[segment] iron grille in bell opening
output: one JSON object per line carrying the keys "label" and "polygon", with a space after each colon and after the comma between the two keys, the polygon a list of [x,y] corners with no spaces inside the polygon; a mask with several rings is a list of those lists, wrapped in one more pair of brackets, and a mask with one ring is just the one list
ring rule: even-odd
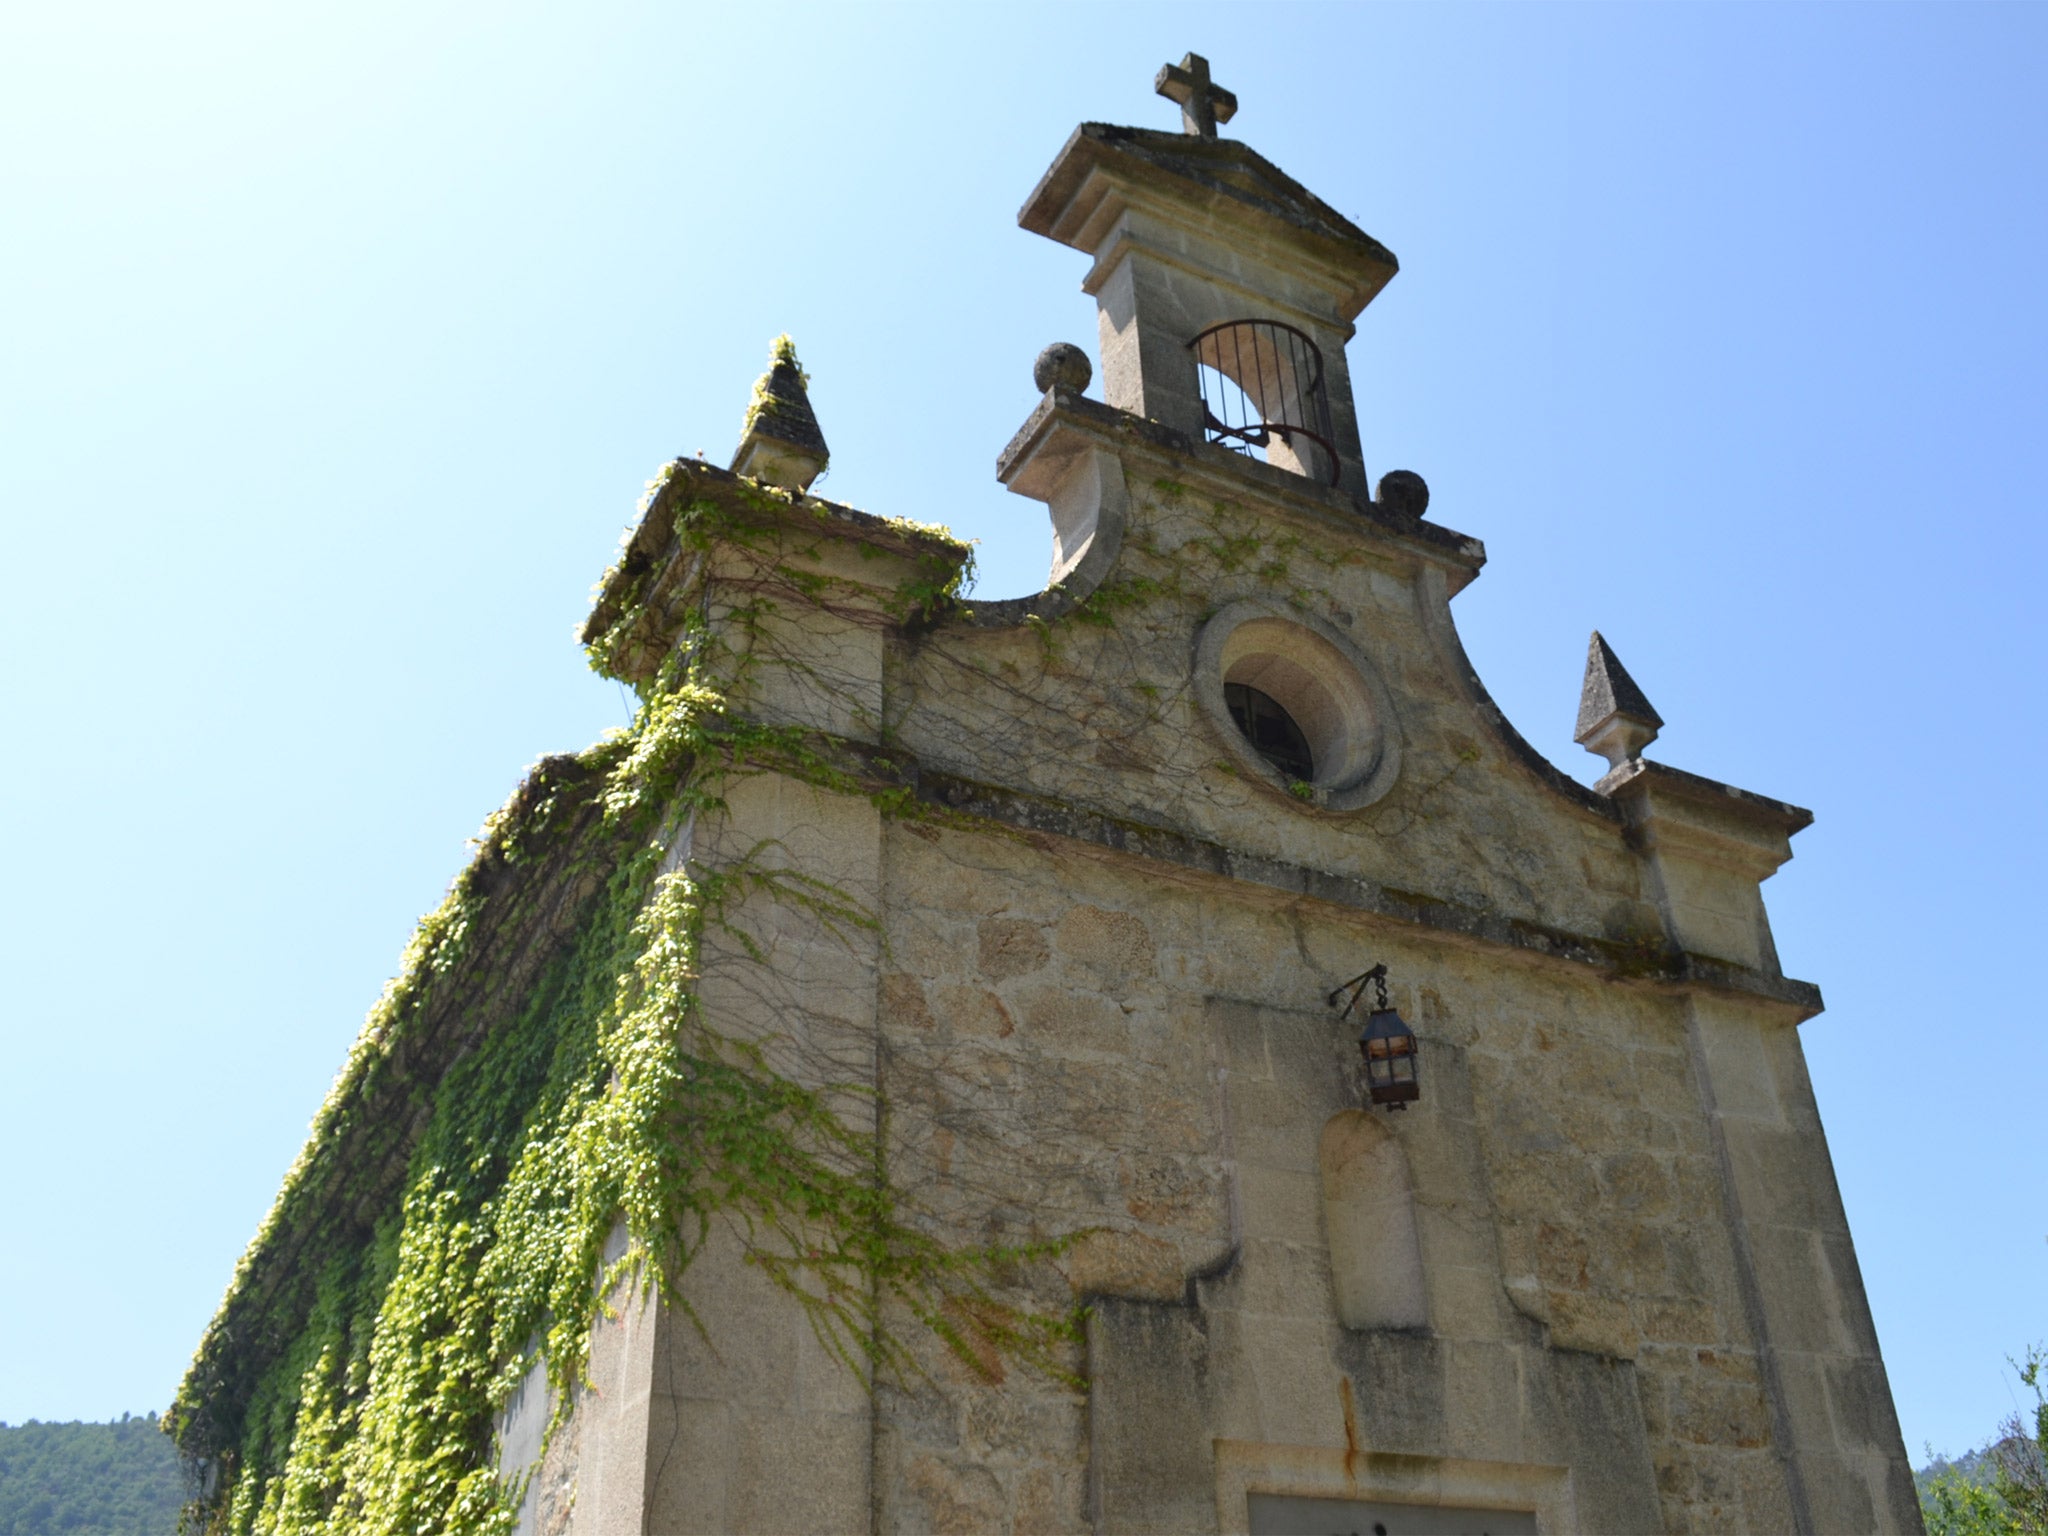
{"label": "iron grille in bell opening", "polygon": [[1320,350],[1306,334],[1289,325],[1268,319],[1224,322],[1200,333],[1188,346],[1195,358],[1207,440],[1334,486],[1339,472]]}

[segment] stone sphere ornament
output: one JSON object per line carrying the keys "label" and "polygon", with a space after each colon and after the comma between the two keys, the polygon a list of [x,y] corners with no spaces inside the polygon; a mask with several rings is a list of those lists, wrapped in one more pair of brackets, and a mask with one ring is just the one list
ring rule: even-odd
{"label": "stone sphere ornament", "polygon": [[1077,393],[1084,391],[1092,380],[1092,365],[1086,353],[1078,346],[1062,342],[1047,346],[1036,358],[1033,369],[1034,384],[1040,392],[1051,391],[1055,386]]}
{"label": "stone sphere ornament", "polygon": [[1400,517],[1419,521],[1426,512],[1429,502],[1429,490],[1422,476],[1412,471],[1394,470],[1383,475],[1379,481],[1376,500],[1386,510]]}

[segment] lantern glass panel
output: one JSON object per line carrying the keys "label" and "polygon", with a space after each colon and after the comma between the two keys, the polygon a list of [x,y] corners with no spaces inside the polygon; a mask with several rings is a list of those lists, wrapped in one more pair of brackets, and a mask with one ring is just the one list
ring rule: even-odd
{"label": "lantern glass panel", "polygon": [[1419,1096],[1415,1057],[1416,1039],[1394,1009],[1374,1010],[1369,1017],[1359,1042],[1367,1070],[1367,1084],[1373,1103],[1394,1106],[1417,1100]]}

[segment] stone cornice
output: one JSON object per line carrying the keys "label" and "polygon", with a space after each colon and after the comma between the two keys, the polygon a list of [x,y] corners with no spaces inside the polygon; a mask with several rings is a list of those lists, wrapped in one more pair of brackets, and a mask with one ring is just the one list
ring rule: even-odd
{"label": "stone cornice", "polygon": [[[696,459],[673,460],[616,562],[599,583],[598,596],[579,636],[587,647],[606,635],[621,618],[639,611],[632,650],[657,658],[666,652],[673,634],[655,633],[668,624],[669,600],[699,566],[676,539],[676,517],[694,502],[707,501],[732,518],[764,528],[780,528],[807,539],[826,538],[919,563],[936,560],[962,566],[972,552],[969,545],[942,529],[886,518],[816,497],[779,490]],[[624,675],[632,682],[652,673],[652,665],[627,667]]]}
{"label": "stone cornice", "polygon": [[1788,837],[1813,824],[1813,811],[1658,762],[1637,758],[1607,773],[1594,786],[1599,793],[1618,800],[1647,792],[1690,804],[1725,818]]}
{"label": "stone cornice", "polygon": [[1582,933],[1451,900],[1240,850],[1173,828],[924,766],[910,753],[821,736],[819,745],[860,780],[877,789],[909,789],[919,801],[949,815],[976,819],[1034,838],[1058,839],[1095,850],[1162,863],[1203,876],[1264,886],[1274,892],[1326,903],[1417,927],[1447,940],[1590,969],[1613,981],[1676,991],[1704,990],[1737,996],[1787,1010],[1802,1022],[1825,1007],[1817,985],[1650,941],[1622,940]]}
{"label": "stone cornice", "polygon": [[1611,980],[1736,994],[1792,1010],[1801,1021],[1820,1013],[1824,1005],[1816,985],[1693,953],[1658,949],[1575,932],[1444,899],[1232,849],[1185,833],[926,770],[917,775],[916,792],[921,800],[1027,832],[1053,836],[1359,911],[1428,930],[1438,936],[1594,969]]}
{"label": "stone cornice", "polygon": [[1399,272],[1394,254],[1241,140],[1200,140],[1189,135],[1086,122],[1071,135],[1020,210],[1017,221],[1023,228],[1080,249],[1092,249],[1083,228],[1111,183],[1171,204],[1197,208],[1221,218],[1251,221],[1276,234],[1343,277],[1349,313],[1357,313]]}

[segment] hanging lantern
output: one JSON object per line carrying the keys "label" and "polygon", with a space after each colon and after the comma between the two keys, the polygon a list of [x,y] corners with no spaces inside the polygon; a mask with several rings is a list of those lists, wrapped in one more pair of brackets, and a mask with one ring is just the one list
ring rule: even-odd
{"label": "hanging lantern", "polygon": [[1417,1042],[1414,1033],[1389,1004],[1386,983],[1386,967],[1382,963],[1339,987],[1328,998],[1332,1007],[1343,994],[1350,993],[1339,1019],[1348,1018],[1370,984],[1376,988],[1375,1002],[1359,1038],[1370,1102],[1390,1110],[1399,1110],[1419,1098]]}

